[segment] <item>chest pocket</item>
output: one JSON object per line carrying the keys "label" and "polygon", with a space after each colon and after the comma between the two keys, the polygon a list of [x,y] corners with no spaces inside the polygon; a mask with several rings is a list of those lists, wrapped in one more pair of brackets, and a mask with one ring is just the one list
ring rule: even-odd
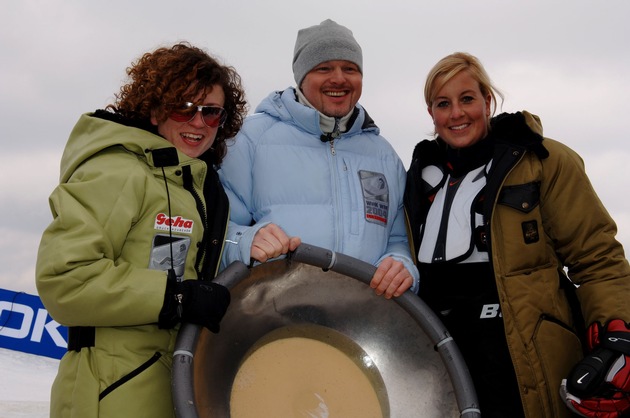
{"label": "chest pocket", "polygon": [[540,201],[540,182],[531,182],[526,184],[511,186],[507,186],[502,189],[497,203],[513,208],[524,213],[529,213],[539,205]]}
{"label": "chest pocket", "polygon": [[[504,187],[499,196],[498,202],[499,204],[516,210],[524,216],[520,217],[520,227],[514,224],[514,228],[519,228],[522,235],[523,243],[527,245],[538,243],[540,240],[542,221],[539,217],[539,213],[531,213],[540,205],[540,182],[531,182],[526,184]],[[516,229],[509,233],[517,233]]]}

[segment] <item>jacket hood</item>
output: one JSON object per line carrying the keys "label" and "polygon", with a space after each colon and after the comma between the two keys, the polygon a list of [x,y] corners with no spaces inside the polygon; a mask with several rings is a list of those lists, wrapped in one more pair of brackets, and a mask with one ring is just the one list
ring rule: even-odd
{"label": "jacket hood", "polygon": [[504,113],[494,117],[491,121],[491,129],[490,134],[497,143],[506,143],[522,147],[533,151],[541,158],[546,158],[549,154],[543,145],[543,131],[542,124],[539,117],[526,111],[512,113]]}
{"label": "jacket hood", "polygon": [[[158,157],[152,151],[160,149],[168,150],[168,152],[162,152],[160,165],[174,165],[191,158],[180,152],[162,137],[141,127],[135,127],[113,121],[114,117],[105,118],[100,117],[110,112],[98,111],[94,113],[86,113],[81,116],[72,131],[63,153],[60,165],[60,182],[64,183],[68,180],[79,165],[96,154],[110,147],[119,146],[135,154],[152,166],[156,166],[155,161]],[[163,158],[165,154],[169,154],[171,160],[165,163]]]}
{"label": "jacket hood", "polygon": [[[270,94],[256,107],[255,112],[267,114],[288,124],[295,125],[301,130],[305,131],[311,134],[319,136],[323,134],[320,125],[320,115],[318,111],[312,108],[303,105],[297,101],[296,91],[294,87],[290,87],[282,91],[275,91]],[[370,131],[378,135],[380,130],[362,106],[358,102],[348,125],[349,129],[343,135],[353,135],[364,132]]]}

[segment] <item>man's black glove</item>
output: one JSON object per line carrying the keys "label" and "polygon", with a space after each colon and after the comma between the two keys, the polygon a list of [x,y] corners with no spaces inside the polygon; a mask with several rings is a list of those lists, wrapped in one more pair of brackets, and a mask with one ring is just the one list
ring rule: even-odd
{"label": "man's black glove", "polygon": [[225,313],[230,302],[230,294],[227,288],[219,284],[208,281],[192,280],[177,281],[174,274],[168,274],[164,303],[159,316],[158,324],[160,328],[173,328],[178,322],[186,322],[204,326],[214,333],[218,333],[220,328],[219,324]]}

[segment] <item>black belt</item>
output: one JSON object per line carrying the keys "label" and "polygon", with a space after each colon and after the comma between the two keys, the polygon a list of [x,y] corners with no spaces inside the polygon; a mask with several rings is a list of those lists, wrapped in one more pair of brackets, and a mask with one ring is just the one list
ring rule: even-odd
{"label": "black belt", "polygon": [[79,352],[82,348],[87,347],[93,347],[95,344],[95,327],[68,327],[68,342],[67,351],[75,351]]}

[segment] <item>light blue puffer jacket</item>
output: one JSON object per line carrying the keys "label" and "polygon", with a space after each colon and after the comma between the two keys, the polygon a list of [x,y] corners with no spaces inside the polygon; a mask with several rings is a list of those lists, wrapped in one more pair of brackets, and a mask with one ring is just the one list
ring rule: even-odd
{"label": "light blue puffer jacket", "polygon": [[356,106],[355,113],[348,124],[348,130],[332,142],[323,142],[318,111],[297,102],[295,89],[291,87],[283,91],[271,93],[246,120],[234,143],[230,145],[219,174],[230,201],[231,215],[222,262],[224,268],[236,259],[249,264],[252,240],[257,230],[269,223],[276,223],[290,236],[299,236],[303,242],[325,248],[354,257],[375,265],[389,255],[402,262],[414,277],[413,291],[417,290],[418,274],[410,255],[402,200],[406,178],[406,172],[402,162],[392,147],[379,133],[379,129],[360,105]]}

